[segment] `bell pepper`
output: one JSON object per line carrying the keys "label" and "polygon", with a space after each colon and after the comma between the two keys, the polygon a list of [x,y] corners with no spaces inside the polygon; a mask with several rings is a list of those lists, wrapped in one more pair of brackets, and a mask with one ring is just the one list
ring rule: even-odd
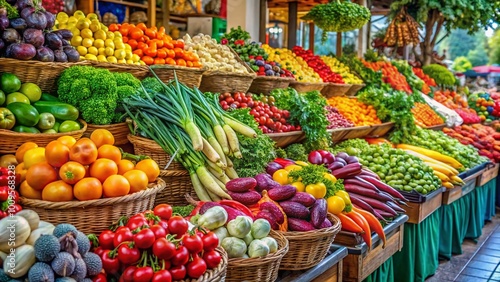
{"label": "bell pepper", "polygon": [[320,182],[321,183],[311,184],[307,185],[305,189],[306,193],[310,194],[311,195],[317,199],[323,198],[325,197],[327,188],[326,188],[325,184]]}

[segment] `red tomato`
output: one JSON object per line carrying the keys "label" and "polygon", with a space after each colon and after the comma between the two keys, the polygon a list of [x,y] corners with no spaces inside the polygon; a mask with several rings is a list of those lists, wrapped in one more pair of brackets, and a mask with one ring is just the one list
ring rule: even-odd
{"label": "red tomato", "polygon": [[174,255],[171,259],[171,261],[172,265],[176,266],[181,265],[185,265],[189,260],[190,253],[189,253],[188,249],[184,246],[179,246],[178,249],[175,250]]}
{"label": "red tomato", "polygon": [[205,252],[204,252],[203,256],[203,260],[205,260],[207,267],[211,269],[217,267],[220,263],[222,259],[221,255],[217,251],[213,250]]}
{"label": "red tomato", "polygon": [[127,227],[121,226],[123,227],[119,227],[115,233],[114,240],[113,238],[113,243],[115,248],[119,246],[122,242],[133,241],[133,235],[129,228]]}
{"label": "red tomato", "polygon": [[105,250],[106,249],[104,249],[100,246],[96,248],[93,251],[94,253],[100,257],[101,257]]}
{"label": "red tomato", "polygon": [[185,234],[187,232],[188,228],[188,223],[183,217],[179,216],[172,216],[168,221],[168,229],[171,234],[176,234],[179,238]]}
{"label": "red tomato", "polygon": [[135,270],[136,272],[137,267],[135,266],[128,266],[123,272],[120,278],[121,280],[122,278],[124,282],[134,282],[134,275],[133,277]]}
{"label": "red tomato", "polygon": [[153,269],[151,267],[147,266],[143,267],[138,267],[135,271],[133,275],[134,280],[132,281],[137,282],[149,282],[153,279],[154,273]]}
{"label": "red tomato", "polygon": [[155,237],[155,233],[151,230],[146,228],[141,230],[137,233],[134,236],[134,238],[135,246],[140,249],[147,249],[151,247],[154,243],[156,238]]}
{"label": "red tomato", "polygon": [[152,282],[171,282],[172,280],[172,276],[168,270],[161,270],[157,272],[155,272],[153,277]]}
{"label": "red tomato", "polygon": [[168,220],[172,217],[172,208],[170,205],[166,204],[160,204],[155,207],[153,211],[155,215],[160,217],[161,219]]}
{"label": "red tomato", "polygon": [[170,272],[174,281],[180,280],[184,280],[185,276],[186,278],[187,272],[186,267],[183,265],[178,265],[180,266],[175,266],[170,268]]}
{"label": "red tomato", "polygon": [[197,255],[193,255],[193,259],[187,266],[187,272],[188,276],[194,279],[198,279],[200,277],[205,273],[207,269],[207,265],[205,261]]}
{"label": "red tomato", "polygon": [[201,238],[196,234],[185,234],[182,239],[182,243],[188,250],[191,254],[195,254],[200,253],[203,249],[203,242]]}
{"label": "red tomato", "polygon": [[204,251],[211,251],[215,249],[218,245],[219,244],[219,240],[215,233],[213,232],[207,232],[202,238],[203,243],[203,247]]}
{"label": "red tomato", "polygon": [[171,259],[175,254],[176,252],[176,248],[175,244],[169,241],[165,238],[159,238],[154,242],[153,247],[153,254],[160,259],[166,260],[166,261]]}
{"label": "red tomato", "polygon": [[155,238],[155,239],[164,238],[167,236],[166,231],[161,225],[157,224],[155,225],[151,225],[149,229],[154,232]]}
{"label": "red tomato", "polygon": [[98,275],[94,277],[92,281],[95,282],[107,282],[107,279],[105,274],[101,273],[98,274]]}
{"label": "red tomato", "polygon": [[113,231],[109,230],[104,230],[99,236],[99,246],[106,250],[109,250],[114,248],[113,239],[114,241],[115,234]]}
{"label": "red tomato", "polygon": [[134,230],[148,224],[147,220],[143,214],[136,214],[129,219],[126,225],[130,230]]}
{"label": "red tomato", "polygon": [[106,250],[101,257],[103,268],[107,274],[117,274],[120,269],[120,262],[116,256],[112,257],[110,255],[111,250]]}
{"label": "red tomato", "polygon": [[139,261],[141,257],[141,253],[139,249],[135,247],[133,243],[129,243],[127,244],[123,244],[118,247],[118,252],[117,250],[119,260],[122,264],[129,265],[133,264]]}

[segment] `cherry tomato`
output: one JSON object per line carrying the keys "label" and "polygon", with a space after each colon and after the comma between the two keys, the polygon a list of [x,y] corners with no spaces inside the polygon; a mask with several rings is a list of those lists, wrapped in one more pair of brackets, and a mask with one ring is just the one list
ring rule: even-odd
{"label": "cherry tomato", "polygon": [[128,227],[127,227],[121,226],[123,227],[119,227],[115,233],[114,240],[113,238],[113,243],[115,248],[119,246],[122,242],[133,241],[133,238],[134,236]]}
{"label": "cherry tomato", "polygon": [[172,265],[176,266],[181,265],[185,265],[189,260],[190,253],[189,253],[188,249],[184,246],[179,246],[178,249],[175,250],[174,255],[171,259],[171,261]]}
{"label": "cherry tomato", "polygon": [[93,251],[94,253],[100,257],[101,257],[105,250],[106,249],[104,249],[100,246],[96,248]]}
{"label": "cherry tomato", "polygon": [[143,267],[138,267],[135,271],[133,275],[134,280],[132,281],[137,282],[149,282],[153,279],[154,273],[153,269],[151,267],[147,266]]}
{"label": "cherry tomato", "polygon": [[170,282],[172,281],[172,277],[171,273],[167,270],[161,270],[157,272],[155,272],[153,277],[152,282]]}
{"label": "cherry tomato", "polygon": [[197,255],[193,255],[193,259],[187,266],[187,273],[189,277],[196,279],[200,277],[205,273],[207,269],[207,265],[205,261]]}
{"label": "cherry tomato", "polygon": [[186,268],[184,265],[181,265],[177,266],[171,267],[169,271],[170,271],[172,278],[175,281],[180,280],[184,280],[185,276],[186,278],[187,272]]}
{"label": "cherry tomato", "polygon": [[172,217],[172,208],[170,205],[166,204],[160,204],[155,207],[153,211],[155,215],[160,217],[161,219],[168,220]]}
{"label": "cherry tomato", "polygon": [[134,238],[135,246],[140,249],[147,249],[151,247],[154,243],[156,238],[155,233],[151,230],[147,228],[141,230],[133,236]]}
{"label": "cherry tomato", "polygon": [[119,246],[117,251],[118,255],[117,257],[122,264],[129,265],[133,264],[139,261],[141,257],[141,253],[139,249],[132,243],[127,243]]}
{"label": "cherry tomato", "polygon": [[113,231],[109,230],[104,230],[99,236],[99,244],[102,248],[107,250],[115,248],[114,247],[114,243],[113,243],[115,235],[115,234]]}
{"label": "cherry tomato", "polygon": [[235,100],[231,97],[229,97],[224,100],[229,104],[233,103],[234,101]]}
{"label": "cherry tomato", "polygon": [[105,274],[101,273],[98,274],[98,275],[94,277],[92,281],[95,282],[107,282],[107,279]]}
{"label": "cherry tomato", "polygon": [[0,189],[0,202],[6,201],[9,197],[9,187],[7,186],[1,186]]}
{"label": "cherry tomato", "polygon": [[130,230],[134,230],[148,224],[147,220],[143,214],[138,214],[133,216],[131,216],[126,225]]}
{"label": "cherry tomato", "polygon": [[208,251],[203,254],[203,260],[205,260],[207,267],[211,269],[217,267],[220,263],[222,259],[221,254],[214,250],[210,250],[212,251]]}
{"label": "cherry tomato", "polygon": [[219,244],[219,240],[215,233],[213,232],[207,232],[202,238],[203,244],[203,248],[206,252],[214,250],[218,245]]}
{"label": "cherry tomato", "polygon": [[116,253],[114,257],[110,257],[110,254],[111,250],[106,250],[101,257],[103,268],[107,274],[117,274],[120,269],[120,262],[116,256]]}
{"label": "cherry tomato", "polygon": [[162,259],[166,261],[169,260],[174,256],[176,252],[176,248],[175,244],[169,241],[165,238],[159,238],[154,242],[153,247],[153,254],[160,259]]}
{"label": "cherry tomato", "polygon": [[168,221],[164,220],[160,220],[162,221],[158,222],[158,226],[159,224],[167,233],[169,232],[168,227]]}
{"label": "cherry tomato", "polygon": [[121,280],[122,278],[124,282],[134,282],[134,272],[136,271],[137,267],[135,266],[128,266],[123,272],[120,278]]}
{"label": "cherry tomato", "polygon": [[171,234],[176,234],[179,238],[185,234],[187,232],[188,228],[188,223],[183,217],[179,216],[172,216],[168,221],[168,229]]}
{"label": "cherry tomato", "polygon": [[155,235],[155,239],[164,238],[165,238],[167,234],[166,235],[166,230],[160,225],[159,224],[156,224],[149,227],[150,230],[153,231],[154,235]]}
{"label": "cherry tomato", "polygon": [[182,240],[183,246],[185,246],[191,254],[196,254],[202,251],[203,249],[203,242],[201,238],[196,234],[187,234],[183,236]]}

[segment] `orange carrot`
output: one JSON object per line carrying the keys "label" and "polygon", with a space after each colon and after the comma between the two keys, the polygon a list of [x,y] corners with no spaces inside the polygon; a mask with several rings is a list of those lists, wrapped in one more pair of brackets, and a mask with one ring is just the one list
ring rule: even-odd
{"label": "orange carrot", "polygon": [[335,215],[340,219],[342,226],[342,230],[343,230],[356,233],[364,233],[363,229],[355,222],[349,217],[345,214],[343,213],[342,213]]}
{"label": "orange carrot", "polygon": [[371,229],[377,233],[381,239],[383,243],[382,248],[385,248],[386,242],[386,238],[385,233],[381,224],[377,218],[374,215],[367,211],[353,207],[353,210],[358,213],[365,218],[369,225]]}
{"label": "orange carrot", "polygon": [[370,225],[369,224],[367,220],[361,215],[354,210],[345,214],[351,219],[359,226],[364,230],[364,233],[360,234],[362,235],[363,239],[368,246],[368,249],[371,249],[372,242]]}

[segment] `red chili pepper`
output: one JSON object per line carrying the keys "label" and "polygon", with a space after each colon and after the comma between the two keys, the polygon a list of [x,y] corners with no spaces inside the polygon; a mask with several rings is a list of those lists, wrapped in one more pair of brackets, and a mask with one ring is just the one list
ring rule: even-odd
{"label": "red chili pepper", "polygon": [[277,158],[273,161],[279,164],[283,167],[287,167],[286,166],[295,164],[295,162],[291,160],[281,158]]}
{"label": "red chili pepper", "polygon": [[228,206],[238,210],[242,212],[246,215],[252,218],[254,217],[253,214],[249,208],[241,203],[233,200],[222,200],[218,202],[219,204]]}

